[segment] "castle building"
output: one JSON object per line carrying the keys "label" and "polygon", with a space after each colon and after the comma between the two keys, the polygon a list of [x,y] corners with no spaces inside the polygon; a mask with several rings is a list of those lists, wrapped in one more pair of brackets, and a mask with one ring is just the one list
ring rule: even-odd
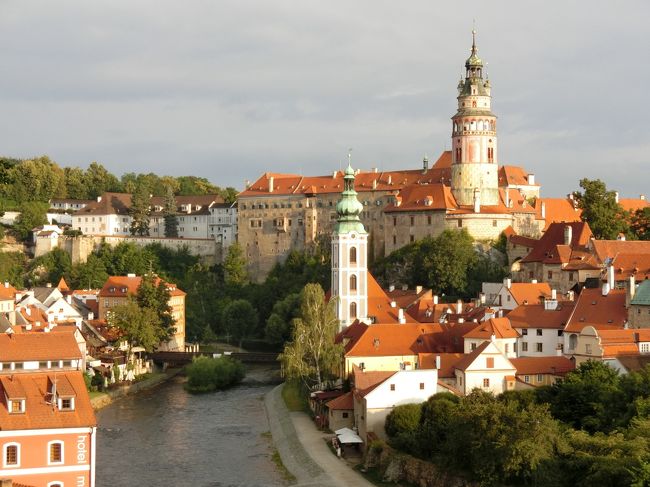
{"label": "castle building", "polygon": [[[479,55],[474,31],[469,59],[465,63],[465,76],[458,84],[458,108],[452,119],[452,150],[443,152],[431,167],[425,156],[421,168],[381,172],[376,170],[355,172],[356,189],[363,212],[358,216],[367,233],[369,259],[382,257],[408,244],[429,236],[436,236],[447,229],[465,230],[476,240],[493,241],[503,232],[538,238],[551,222],[580,221],[580,215],[573,201],[566,199],[542,199],[534,175],[517,166],[498,166],[496,118],[491,109],[491,83],[483,73],[484,65]],[[277,262],[283,262],[292,250],[301,251],[327,242],[339,217],[334,208],[345,183],[344,171],[334,171],[332,175],[311,177],[293,174],[265,173],[238,195],[238,239],[247,259],[251,276],[257,280],[263,279]]]}
{"label": "castle building", "polygon": [[368,281],[367,260],[368,250],[367,246],[368,236],[360,217],[364,207],[357,198],[357,193],[354,188],[355,174],[350,164],[345,172],[344,181],[344,190],[336,207],[337,221],[332,234],[332,275],[332,298],[337,300],[337,317],[342,327],[348,326],[357,319],[364,320],[368,318]]}

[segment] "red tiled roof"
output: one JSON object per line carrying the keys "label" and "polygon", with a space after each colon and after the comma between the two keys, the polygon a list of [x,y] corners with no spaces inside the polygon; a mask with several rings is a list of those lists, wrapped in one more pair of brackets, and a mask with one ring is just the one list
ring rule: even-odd
{"label": "red tiled roof", "polygon": [[593,326],[598,329],[607,328],[622,328],[627,321],[627,310],[625,306],[626,298],[626,291],[623,289],[618,289],[610,290],[606,296],[603,296],[600,288],[585,288],[577,298],[574,311],[565,329],[566,332],[579,332],[587,325]]}
{"label": "red tiled roof", "polygon": [[379,385],[386,380],[397,373],[396,371],[367,371],[361,370],[358,366],[354,365],[353,368],[353,378],[355,393],[362,397],[364,396],[373,390]]}
{"label": "red tiled roof", "polygon": [[89,203],[83,208],[74,213],[76,215],[109,215],[113,214],[124,215],[128,215],[131,204],[131,194],[125,193],[114,193],[109,192],[101,194],[99,201],[93,201]]}
{"label": "red tiled roof", "polygon": [[650,241],[607,240],[593,240],[593,246],[594,252],[601,263],[604,263],[607,258],[611,258],[615,259],[619,254],[631,256],[631,255],[635,255],[639,257],[650,255]]}
{"label": "red tiled roof", "polygon": [[12,286],[7,283],[3,284],[0,284],[0,300],[6,301],[7,300],[15,300],[15,297],[17,290]]}
{"label": "red tiled roof", "polygon": [[65,292],[69,292],[71,290],[70,289],[65,280],[62,276],[57,286],[57,289],[63,293]]}
{"label": "red tiled roof", "polygon": [[508,318],[514,328],[533,328],[564,329],[572,313],[575,306],[575,302],[569,301],[560,301],[556,310],[546,310],[544,304],[532,304],[519,306],[513,310],[508,314]]}
{"label": "red tiled roof", "polygon": [[556,375],[564,374],[576,368],[574,362],[567,358],[562,356],[548,356],[544,357],[524,357],[509,359],[517,371],[517,375],[551,374]]}
{"label": "red tiled roof", "polygon": [[[136,294],[142,280],[141,276],[130,277],[126,276],[110,276],[98,294],[99,297],[123,297]],[[170,292],[171,296],[184,296],[185,294],[182,290],[178,289],[174,284],[165,283]],[[154,281],[156,287],[162,280],[157,276]]]}
{"label": "red tiled roof", "polygon": [[451,378],[455,377],[454,370],[458,362],[464,358],[465,354],[463,353],[422,353],[418,355],[418,367],[421,369],[435,369],[436,365],[436,357],[440,356],[440,367],[438,370],[438,378]]}
{"label": "red tiled roof", "polygon": [[4,333],[0,335],[0,362],[13,362],[32,361],[55,360],[74,360],[82,358],[81,353],[74,337],[72,333],[16,333],[9,335]]}
{"label": "red tiled roof", "polygon": [[634,212],[634,211],[648,207],[650,207],[650,203],[645,199],[637,198],[639,199],[629,198],[619,199],[619,204],[624,210]]}
{"label": "red tiled roof", "polygon": [[423,185],[413,185],[405,187],[396,197],[398,204],[391,203],[384,208],[385,213],[409,211],[434,210],[445,210],[458,209],[459,207],[453,195],[449,186],[439,183]]}
{"label": "red tiled roof", "polygon": [[488,340],[494,335],[497,339],[504,338],[518,338],[520,335],[511,325],[509,318],[492,318],[487,321],[482,322],[472,330],[465,334],[463,338],[482,338]]}
{"label": "red tiled roof", "polygon": [[511,286],[509,290],[515,301],[518,305],[526,304],[538,304],[542,302],[542,298],[550,298],[552,293],[549,283],[511,283]]}
{"label": "red tiled roof", "polygon": [[[368,313],[368,317],[373,317],[376,323],[399,323],[399,307],[392,308],[390,298],[377,282],[370,272],[367,273]],[[408,313],[404,313],[404,317],[407,323],[412,323],[415,321]]]}
{"label": "red tiled roof", "polygon": [[[0,383],[0,398],[9,382],[17,382],[26,395],[25,412],[18,414],[10,414],[7,409],[6,401],[0,401],[0,430],[16,430],[85,427],[96,426],[96,421],[81,371],[62,371],[55,374],[42,372],[14,374],[11,378],[3,377]],[[52,384],[56,381],[58,390],[64,389],[62,395],[75,396],[75,407],[73,411],[61,411],[51,405],[51,398]]]}
{"label": "red tiled roof", "polygon": [[431,334],[436,329],[436,325],[424,324],[374,324],[369,326],[354,344],[350,348],[345,356],[387,356],[412,355],[422,352],[430,351],[427,347],[427,334]]}
{"label": "red tiled roof", "polygon": [[556,223],[581,222],[582,209],[575,208],[573,201],[565,198],[538,198],[535,203],[536,213],[536,217],[538,220],[542,220],[541,213],[542,203],[544,203],[545,211],[545,229],[546,231],[551,224]]}
{"label": "red tiled roof", "polygon": [[522,186],[539,186],[539,184],[530,185],[528,182],[528,174],[522,167],[516,166],[501,166],[498,171],[499,186],[511,185]]}
{"label": "red tiled roof", "polygon": [[387,291],[386,293],[389,299],[396,302],[398,308],[406,309],[415,304],[422,299],[432,299],[432,290],[422,288],[419,293],[416,289],[410,289],[404,290],[400,289],[396,289],[392,291]]}
{"label": "red tiled roof", "polygon": [[354,404],[353,393],[350,391],[330,401],[325,404],[330,410],[354,410]]}
{"label": "red tiled roof", "polygon": [[[556,263],[560,262],[557,246],[564,246],[564,234],[566,225],[572,227],[572,238],[570,244],[571,249],[581,248],[585,248],[593,235],[587,223],[585,222],[571,222],[569,223],[552,223],[547,229],[528,255],[521,260],[522,263],[533,262],[541,262]],[[565,251],[563,255],[566,259],[567,255]]]}
{"label": "red tiled roof", "polygon": [[469,354],[465,354],[463,358],[456,363],[455,368],[461,370],[466,370],[476,359],[491,343],[490,341],[485,341]]}

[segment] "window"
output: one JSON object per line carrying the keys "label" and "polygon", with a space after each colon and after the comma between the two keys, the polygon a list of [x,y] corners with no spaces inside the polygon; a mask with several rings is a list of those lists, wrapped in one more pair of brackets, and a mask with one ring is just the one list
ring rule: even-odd
{"label": "window", "polygon": [[475,350],[477,346],[476,343],[471,343],[471,351],[474,351]]}
{"label": "window", "polygon": [[646,353],[650,352],[650,344],[648,343],[641,343],[640,346],[640,352],[642,353]]}
{"label": "window", "polygon": [[552,271],[548,271],[547,273],[547,277],[548,279],[552,279],[553,277],[553,273]]}
{"label": "window", "polygon": [[24,401],[22,400],[11,400],[9,401],[10,407],[10,413],[15,414],[19,414],[24,412]]}
{"label": "window", "polygon": [[526,342],[522,342],[522,346],[521,349],[522,347],[522,352],[527,352],[528,350],[528,343]]}
{"label": "window", "polygon": [[349,413],[347,412],[343,412],[342,414],[342,418],[346,419],[347,417],[348,419]]}
{"label": "window", "polygon": [[432,218],[429,214],[429,216],[427,216],[427,221],[428,225],[431,225],[432,223]]}
{"label": "window", "polygon": [[536,345],[536,352],[541,353],[543,352],[543,343],[537,342]]}
{"label": "window", "polygon": [[393,217],[393,226],[396,226],[397,224],[397,217]]}
{"label": "window", "polygon": [[522,329],[522,335],[524,336],[528,335],[528,329],[524,329],[526,328]]}
{"label": "window", "polygon": [[542,330],[543,329],[536,329],[536,334],[537,336],[541,336],[543,335]]}
{"label": "window", "polygon": [[562,337],[563,335],[563,330],[559,329],[561,330],[557,330],[557,335],[558,337]]}
{"label": "window", "polygon": [[65,485],[61,482],[57,481],[46,484],[48,485],[46,486],[49,487],[62,487]]}
{"label": "window", "polygon": [[488,378],[484,378],[483,381],[483,387],[486,387],[484,388],[490,387],[490,379]]}
{"label": "window", "polygon": [[460,228],[462,228],[463,224],[462,223],[462,219],[458,219],[457,222],[457,226]]}
{"label": "window", "polygon": [[529,383],[530,381],[530,377],[529,375],[525,375],[524,377],[524,381],[525,383]]}
{"label": "window", "polygon": [[574,272],[569,272],[569,281],[574,281]]}
{"label": "window", "polygon": [[509,352],[509,345],[507,342],[505,345],[505,353],[508,354]]}
{"label": "window", "polygon": [[534,277],[534,273],[533,271],[529,271],[529,279],[533,279]]}
{"label": "window", "polygon": [[395,391],[395,384],[390,384],[390,389],[391,391]]}
{"label": "window", "polygon": [[415,241],[414,235],[410,235],[410,243],[416,242]]}
{"label": "window", "polygon": [[420,390],[424,390],[425,389],[425,385],[424,383],[420,383],[419,386]]}
{"label": "window", "polygon": [[395,235],[393,235],[393,245],[396,245],[396,240],[397,240]]}
{"label": "window", "polygon": [[350,305],[350,317],[352,318],[356,318],[357,316],[357,306],[356,302],[352,302]]}
{"label": "window", "polygon": [[414,216],[410,216],[410,225],[413,226],[415,225]]}
{"label": "window", "polygon": [[543,381],[543,375],[541,374],[537,374],[537,381],[538,383]]}
{"label": "window", "polygon": [[586,344],[585,347],[586,354],[590,354],[592,353],[592,349],[591,344]]}
{"label": "window", "polygon": [[54,441],[49,443],[48,442],[49,450],[49,464],[56,463],[63,463],[63,443],[59,441]]}
{"label": "window", "polygon": [[4,466],[18,466],[20,463],[20,454],[19,445],[16,443],[13,443],[5,445]]}
{"label": "window", "polygon": [[494,358],[492,357],[487,357],[486,360],[486,368],[494,368]]}
{"label": "window", "polygon": [[357,263],[357,251],[356,247],[351,247],[350,250],[349,254],[350,259],[350,263]]}
{"label": "window", "polygon": [[350,278],[350,290],[352,291],[356,291],[357,289],[357,276],[355,275],[351,275]]}
{"label": "window", "polygon": [[492,226],[495,227],[497,227],[497,220],[493,220],[492,222]]}

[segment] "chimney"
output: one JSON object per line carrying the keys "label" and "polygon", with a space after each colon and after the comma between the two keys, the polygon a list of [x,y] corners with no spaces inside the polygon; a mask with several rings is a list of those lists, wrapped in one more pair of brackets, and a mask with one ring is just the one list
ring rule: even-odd
{"label": "chimney", "polygon": [[538,282],[538,280],[536,279],[532,279],[531,282],[533,284],[537,284]]}
{"label": "chimney", "polygon": [[102,196],[97,196],[97,202],[101,202],[102,200]]}
{"label": "chimney", "polygon": [[28,323],[28,324],[25,325],[25,329],[28,331],[31,331],[32,327],[32,325]]}
{"label": "chimney", "polygon": [[643,194],[642,193],[639,197],[640,200],[644,201],[646,200],[646,196]]}
{"label": "chimney", "polygon": [[528,174],[527,178],[529,186],[530,185],[534,185],[535,183],[535,175],[533,174]]}
{"label": "chimney", "polygon": [[551,292],[551,299],[556,300],[557,300],[557,291],[556,289],[552,289]]}
{"label": "chimney", "polygon": [[66,297],[66,301],[68,304],[72,304],[72,297],[71,295],[67,295]]}
{"label": "chimney", "polygon": [[619,201],[619,195],[618,191],[615,191],[614,193],[615,199],[615,201],[618,205]]}
{"label": "chimney", "polygon": [[245,185],[246,189],[249,189],[251,185],[251,184],[250,180],[245,180]]}
{"label": "chimney", "polygon": [[372,189],[376,189],[377,187],[377,180],[375,179],[373,179],[372,184]]}
{"label": "chimney", "polygon": [[406,322],[404,311],[404,309],[400,308],[398,312],[398,320],[400,324],[405,324]]}
{"label": "chimney", "polygon": [[134,273],[129,273],[128,272],[127,277],[132,278],[136,277],[136,274]]}
{"label": "chimney", "polygon": [[509,191],[507,188],[504,191],[504,195],[505,205],[508,209],[510,206],[510,202]]}
{"label": "chimney", "polygon": [[433,303],[434,305],[438,305],[439,301],[439,299],[438,295],[434,295],[433,298]]}
{"label": "chimney", "polygon": [[390,185],[392,184],[392,175],[388,175],[388,177],[387,184]]}
{"label": "chimney", "polygon": [[458,318],[458,321],[457,321],[459,324],[463,324],[464,322],[464,318]]}
{"label": "chimney", "polygon": [[417,285],[415,291],[416,289],[416,294],[420,294],[422,292],[423,288],[421,285]]}
{"label": "chimney", "polygon": [[486,303],[486,294],[484,293],[480,293],[479,296],[479,301],[481,305],[485,305]]}
{"label": "chimney", "polygon": [[604,283],[602,287],[602,296],[606,296],[609,294],[610,288],[608,283]]}
{"label": "chimney", "polygon": [[435,358],[435,365],[437,370],[439,370],[441,367],[441,359],[440,355],[437,355]]}
{"label": "chimney", "polygon": [[546,205],[544,201],[542,201],[541,204],[541,217],[542,219],[546,219]]}
{"label": "chimney", "polygon": [[395,301],[391,301],[390,303],[390,307],[392,308],[396,308],[396,303]]}
{"label": "chimney", "polygon": [[7,281],[4,282],[4,287],[7,288],[9,287],[9,282]]}
{"label": "chimney", "polygon": [[428,157],[425,155],[423,159],[423,171],[421,172],[426,173],[428,170],[428,166],[429,160],[428,162]]}
{"label": "chimney", "polygon": [[463,301],[459,299],[456,304],[456,314],[462,314],[463,308]]}
{"label": "chimney", "polygon": [[395,290],[395,286],[393,285],[389,285],[389,292],[393,292]]}
{"label": "chimney", "polygon": [[629,308],[629,306],[631,302],[635,295],[636,287],[635,277],[636,276],[632,275],[629,278],[628,283],[628,287],[626,295],[626,308]]}
{"label": "chimney", "polygon": [[508,289],[511,289],[512,281],[510,278],[505,278],[503,282],[504,286]]}
{"label": "chimney", "polygon": [[48,282],[46,285],[47,288],[51,288],[52,286],[52,284]]}
{"label": "chimney", "polygon": [[572,239],[572,228],[570,225],[566,225],[564,229],[564,245],[571,245]]}
{"label": "chimney", "polygon": [[268,187],[269,193],[272,193],[274,190],[274,178],[272,175],[268,180]]}
{"label": "chimney", "polygon": [[473,199],[474,205],[474,213],[480,213],[481,202],[480,197],[480,191],[477,187],[474,190],[474,201]]}
{"label": "chimney", "polygon": [[567,292],[567,296],[569,301],[574,301],[575,297],[575,292],[572,290],[571,290]]}
{"label": "chimney", "polygon": [[615,271],[614,267],[612,263],[610,263],[607,268],[607,283],[609,287],[609,291],[615,288]]}

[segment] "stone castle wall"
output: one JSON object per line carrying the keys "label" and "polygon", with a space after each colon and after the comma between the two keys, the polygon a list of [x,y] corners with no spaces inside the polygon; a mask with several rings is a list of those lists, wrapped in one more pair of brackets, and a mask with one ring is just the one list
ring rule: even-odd
{"label": "stone castle wall", "polygon": [[178,250],[185,247],[191,254],[199,257],[202,262],[209,265],[222,262],[223,256],[223,250],[222,245],[213,239],[180,239],[152,237],[108,236],[97,236],[83,235],[74,237],[70,236],[61,236],[56,240],[40,237],[36,239],[35,252],[35,257],[42,255],[58,247],[70,254],[73,264],[86,262],[88,256],[102,244],[106,244],[113,247],[122,242],[129,242],[142,247],[156,243],[168,248]]}

